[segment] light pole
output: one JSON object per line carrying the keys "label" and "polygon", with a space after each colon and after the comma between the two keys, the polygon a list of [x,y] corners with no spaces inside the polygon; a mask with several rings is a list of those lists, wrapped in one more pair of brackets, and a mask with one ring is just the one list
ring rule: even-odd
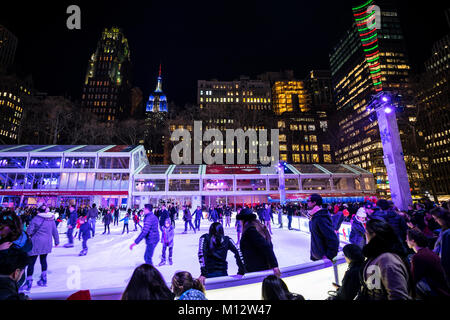
{"label": "light pole", "polygon": [[283,205],[284,205],[286,201],[285,184],[285,167],[286,163],[282,161],[281,160],[277,166],[277,167],[279,179],[279,186],[280,200],[280,204]]}
{"label": "light pole", "polygon": [[374,96],[367,109],[370,112],[374,111],[376,112],[384,156],[383,158],[387,171],[390,187],[392,200],[397,208],[401,210],[407,210],[408,205],[412,205],[412,198],[404,156],[396,116],[395,107],[392,103],[392,95],[386,92],[381,92]]}

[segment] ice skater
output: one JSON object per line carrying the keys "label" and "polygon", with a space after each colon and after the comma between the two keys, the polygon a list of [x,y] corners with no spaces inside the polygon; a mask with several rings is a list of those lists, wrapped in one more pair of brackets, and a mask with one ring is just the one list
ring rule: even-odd
{"label": "ice skater", "polygon": [[152,259],[154,250],[160,239],[159,234],[159,222],[157,217],[153,213],[153,206],[150,204],[146,204],[144,211],[145,216],[144,219],[144,226],[140,234],[133,244],[130,245],[130,250],[132,250],[134,246],[140,243],[144,238],[146,241],[146,249],[144,257],[145,263],[153,265]]}
{"label": "ice skater", "polygon": [[125,227],[127,230],[127,234],[129,233],[128,222],[129,224],[130,213],[127,213],[124,218],[120,220],[121,221],[119,222],[124,221],[124,224],[122,233],[123,235],[125,231]]}
{"label": "ice skater", "polygon": [[83,240],[82,243],[82,250],[79,254],[79,256],[83,256],[87,255],[88,249],[87,244],[87,240],[90,239],[91,235],[91,226],[88,219],[87,215],[84,215],[80,217],[80,234]]}
{"label": "ice skater", "polygon": [[195,218],[195,223],[194,225],[197,230],[200,231],[201,220],[203,219],[203,213],[201,207],[202,206],[197,206],[197,208],[194,212],[193,214]]}
{"label": "ice skater", "polygon": [[69,208],[69,212],[70,211],[67,223],[67,233],[68,243],[63,246],[66,248],[70,248],[74,247],[73,240],[73,233],[74,229],[76,226],[77,219],[77,215],[75,207],[75,205],[71,205]]}
{"label": "ice skater", "polygon": [[278,215],[278,218],[279,228],[283,228],[283,208],[280,206],[282,205],[278,205],[276,210]]}
{"label": "ice skater", "polygon": [[140,216],[136,211],[136,209],[133,213],[133,220],[135,228],[134,231],[137,231],[137,227],[138,225],[141,229],[142,231],[142,226],[140,224]]}
{"label": "ice skater", "polygon": [[225,216],[226,222],[225,227],[231,227],[231,221],[232,211],[230,207],[228,205],[225,209]]}
{"label": "ice skater", "polygon": [[[241,236],[242,232],[242,221],[238,220],[236,220],[235,226],[237,234],[237,240],[236,244],[239,245],[240,243]],[[242,209],[238,209],[237,215],[238,214],[239,214],[241,210]]]}
{"label": "ice skater", "polygon": [[196,230],[193,224],[192,223],[192,215],[188,207],[187,206],[183,206],[183,219],[185,222],[185,231],[182,233],[185,234],[187,233],[188,224],[190,228],[194,230],[194,233],[196,233]]}
{"label": "ice skater", "polygon": [[110,234],[110,223],[111,223],[113,218],[112,215],[111,210],[108,210],[103,218],[104,227],[105,227],[103,234],[105,234],[108,229],[108,234]]}
{"label": "ice skater", "polygon": [[264,221],[264,224],[267,228],[271,235],[273,234],[271,228],[271,224],[272,210],[270,205],[268,204],[266,204],[263,212],[262,213]]}
{"label": "ice skater", "polygon": [[162,266],[166,264],[166,250],[168,247],[169,254],[168,261],[171,266],[173,263],[172,259],[174,242],[174,228],[171,222],[171,218],[167,218],[164,225],[161,228],[161,242],[163,246],[162,251],[162,257],[161,261],[158,266]]}

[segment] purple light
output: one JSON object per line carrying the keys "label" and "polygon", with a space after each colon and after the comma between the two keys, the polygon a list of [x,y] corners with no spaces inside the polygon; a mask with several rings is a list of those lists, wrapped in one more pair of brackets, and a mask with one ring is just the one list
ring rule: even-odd
{"label": "purple light", "polygon": [[383,102],[388,102],[389,101],[388,97],[384,96],[382,99]]}
{"label": "purple light", "polygon": [[388,107],[387,106],[384,110],[386,114],[390,114],[392,112],[392,108]]}

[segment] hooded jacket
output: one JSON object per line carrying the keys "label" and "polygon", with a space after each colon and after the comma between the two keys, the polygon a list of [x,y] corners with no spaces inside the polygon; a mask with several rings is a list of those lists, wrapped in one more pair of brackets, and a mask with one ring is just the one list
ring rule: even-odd
{"label": "hooded jacket", "polygon": [[236,262],[238,266],[238,274],[242,275],[245,274],[245,269],[241,252],[232,239],[227,236],[224,236],[220,245],[217,247],[210,248],[211,235],[205,234],[200,237],[199,244],[198,256],[200,264],[201,271],[201,275],[207,277],[208,274],[217,273],[227,274],[228,264],[226,260],[228,251],[229,249],[235,256]]}
{"label": "hooded jacket", "polygon": [[321,209],[314,214],[311,219],[309,223],[310,230],[311,236],[311,260],[314,261],[321,260],[325,256],[331,260],[337,256],[339,245],[339,241],[337,236],[333,228],[332,221],[327,209]]}
{"label": "hooded jacket", "polygon": [[59,235],[56,226],[54,214],[50,212],[46,213],[40,213],[32,219],[31,223],[27,229],[27,232],[31,239],[33,246],[31,250],[28,254],[32,256],[42,255],[51,253],[53,245],[52,244],[52,238],[54,239],[55,245],[59,245]]}

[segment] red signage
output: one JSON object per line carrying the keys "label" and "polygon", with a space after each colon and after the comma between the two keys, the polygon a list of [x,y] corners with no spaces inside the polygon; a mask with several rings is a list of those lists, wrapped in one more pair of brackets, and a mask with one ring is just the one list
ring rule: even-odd
{"label": "red signage", "polygon": [[254,165],[208,165],[206,169],[206,174],[231,174],[229,175],[238,174],[259,174],[261,173],[260,168]]}
{"label": "red signage", "polygon": [[6,190],[8,191],[1,190],[0,195],[19,196],[77,196],[93,196],[97,195],[106,196],[116,195],[123,196],[128,196],[128,191],[68,191],[52,190],[40,191],[10,190]]}

